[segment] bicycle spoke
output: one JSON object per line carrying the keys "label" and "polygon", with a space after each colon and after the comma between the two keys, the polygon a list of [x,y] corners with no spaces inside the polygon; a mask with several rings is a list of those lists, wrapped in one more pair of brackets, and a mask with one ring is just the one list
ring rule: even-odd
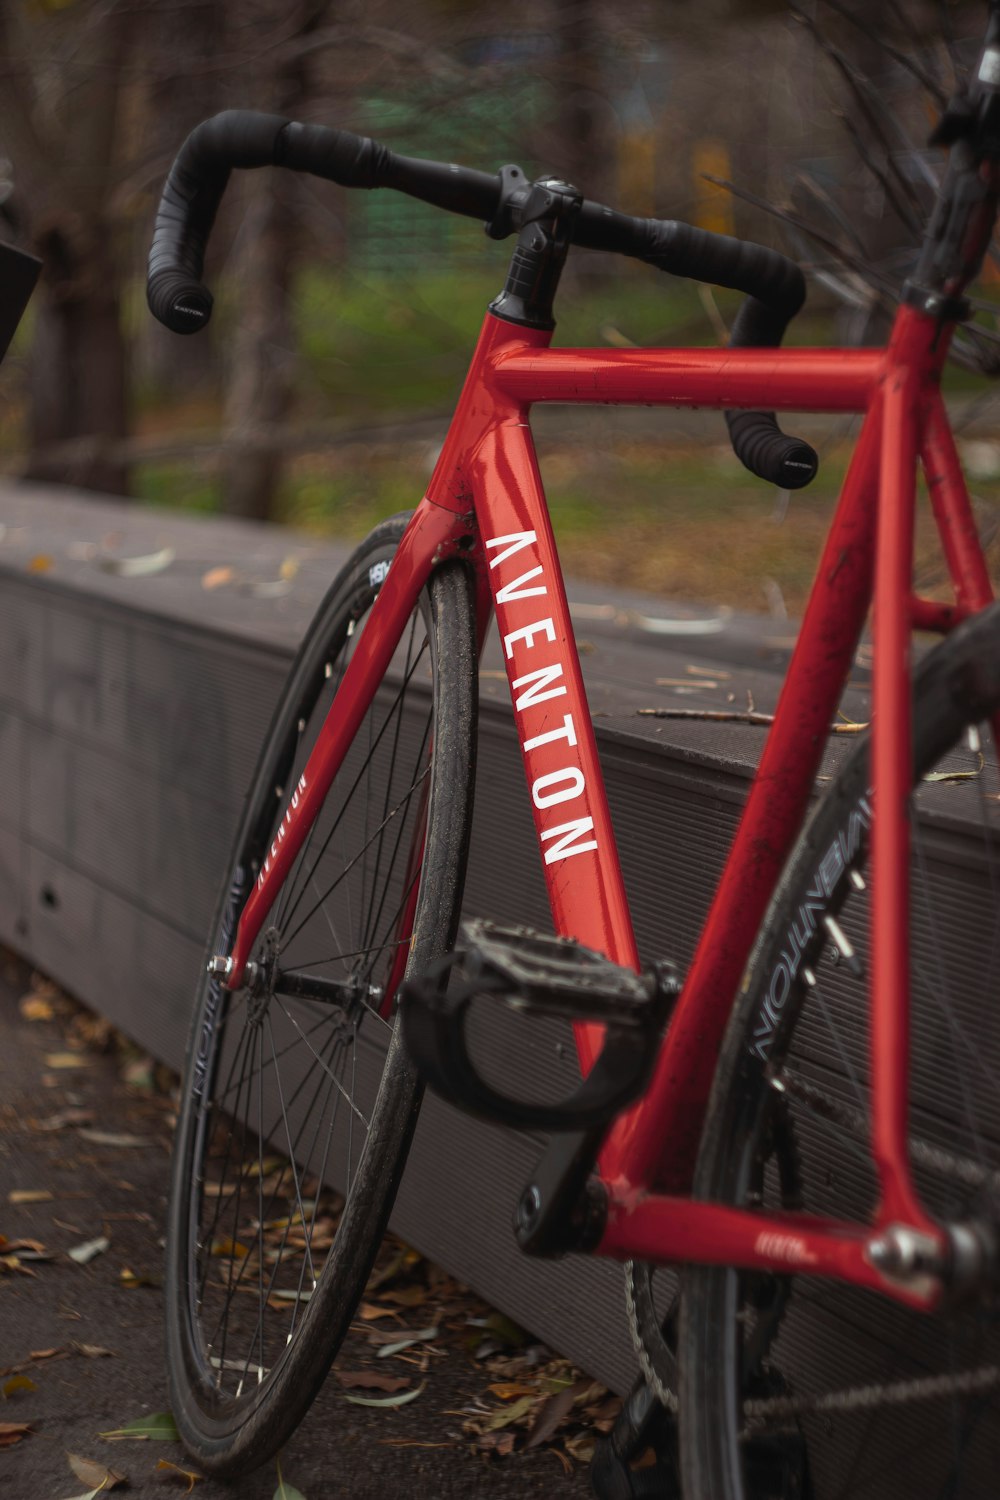
{"label": "bicycle spoke", "polygon": [[[340,887],[365,853],[370,844],[378,835],[383,825],[379,825],[366,842],[364,846],[326,889],[320,900],[328,900],[335,890]],[[430,768],[426,767],[415,784],[408,789],[403,798],[389,813],[385,823],[397,816],[400,811],[408,805],[410,799],[428,775]],[[291,933],[284,936],[283,945],[287,948],[319,908],[319,902],[300,918],[298,926]]]}
{"label": "bicycle spoke", "polygon": [[[341,823],[363,777],[370,767],[373,754],[378,747],[420,661],[426,648],[426,643],[413,665],[409,676],[402,682],[364,761],[347,791],[343,796],[341,809],[333,825],[326,835],[324,842],[317,854],[310,874],[314,874],[330,843]],[[308,882],[300,890],[285,917],[285,922],[289,924],[294,916]]]}

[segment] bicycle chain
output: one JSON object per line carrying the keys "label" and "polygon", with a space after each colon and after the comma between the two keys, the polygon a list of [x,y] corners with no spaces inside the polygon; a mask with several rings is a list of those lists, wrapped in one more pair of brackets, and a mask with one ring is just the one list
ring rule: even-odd
{"label": "bicycle chain", "polygon": [[[745,1400],[743,1404],[744,1419],[748,1430],[767,1428],[773,1430],[805,1416],[820,1414],[841,1414],[883,1406],[899,1406],[946,1396],[965,1396],[983,1393],[1000,1385],[1000,1367],[992,1365],[959,1374],[919,1378],[887,1384],[850,1387],[809,1397],[772,1397]],[[679,1410],[679,1396],[663,1382],[644,1343],[635,1307],[634,1263],[625,1262],[625,1302],[630,1335],[643,1378],[659,1402],[675,1417]]]}
{"label": "bicycle chain", "polygon": [[767,1426],[814,1414],[843,1413],[882,1406],[898,1406],[946,1396],[979,1394],[1000,1385],[1000,1367],[993,1365],[959,1374],[918,1378],[885,1384],[848,1388],[812,1397],[776,1397],[743,1401],[744,1417],[750,1427]]}
{"label": "bicycle chain", "polygon": [[661,1379],[655,1368],[639,1327],[635,1301],[635,1287],[634,1283],[635,1261],[629,1260],[624,1263],[626,1315],[633,1347],[644,1380],[662,1406],[675,1417],[679,1409],[678,1396]]}
{"label": "bicycle chain", "polygon": [[[1000,1196],[1000,1173],[917,1137],[909,1140],[908,1147],[911,1160],[939,1176],[975,1191],[987,1189]],[[861,1110],[832,1099],[821,1090],[798,1075],[784,1070],[778,1079],[772,1080],[772,1087],[778,1087],[782,1093],[800,1100],[816,1115],[842,1127],[860,1141],[867,1142],[870,1134],[868,1119]]]}
{"label": "bicycle chain", "polygon": [[[744,1400],[745,1435],[758,1429],[778,1427],[812,1414],[841,1414],[883,1406],[900,1406],[941,1397],[979,1394],[1000,1386],[1000,1366],[992,1365],[952,1375],[930,1376],[878,1385],[856,1386],[809,1397],[779,1396]],[[653,1362],[658,1353],[647,1348],[639,1323],[635,1302],[635,1262],[625,1261],[625,1306],[630,1336],[642,1376],[660,1403],[675,1417],[680,1409],[678,1395],[662,1379]],[[955,1157],[952,1153],[919,1140],[910,1142],[913,1159],[928,1168],[964,1181],[967,1186],[1000,1188],[1000,1174]],[[833,1100],[803,1079],[785,1072],[781,1080],[781,1091],[797,1097],[820,1114],[850,1129],[868,1130],[863,1113]]]}

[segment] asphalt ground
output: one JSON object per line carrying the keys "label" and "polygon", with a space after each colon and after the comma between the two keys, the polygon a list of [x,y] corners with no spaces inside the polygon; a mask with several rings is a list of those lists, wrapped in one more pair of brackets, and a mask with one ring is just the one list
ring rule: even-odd
{"label": "asphalt ground", "polygon": [[[173,1103],[169,1081],[123,1047],[105,1024],[33,978],[15,958],[4,954],[0,961],[0,1488],[5,1500],[68,1500],[91,1494],[108,1468],[125,1478],[115,1492],[164,1500],[189,1486],[179,1470],[198,1471],[177,1441],[101,1436],[168,1410],[162,1327],[161,1267]],[[390,1240],[379,1260],[384,1280],[376,1294],[389,1308],[374,1326],[358,1323],[310,1413],[281,1456],[282,1476],[305,1500],[488,1497],[576,1497],[590,1494],[586,1460],[596,1419],[607,1427],[616,1403],[500,1320],[449,1278]],[[420,1395],[397,1409],[353,1405],[336,1371],[395,1375]],[[279,1483],[274,1461],[240,1481],[196,1480],[196,1500],[273,1500]],[[378,1358],[371,1327],[425,1327],[435,1321],[442,1330],[437,1340],[389,1359]],[[556,1396],[570,1414],[550,1440],[524,1451],[545,1413],[551,1417]],[[109,1244],[81,1265],[68,1250],[105,1238]],[[97,1466],[74,1469],[69,1455]]]}

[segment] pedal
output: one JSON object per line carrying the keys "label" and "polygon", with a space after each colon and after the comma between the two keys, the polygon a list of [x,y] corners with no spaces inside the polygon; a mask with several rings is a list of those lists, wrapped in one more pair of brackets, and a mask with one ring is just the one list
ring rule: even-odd
{"label": "pedal", "polygon": [[[681,1493],[678,1468],[676,1418],[665,1410],[649,1387],[639,1380],[625,1401],[610,1434],[597,1440],[590,1470],[591,1489],[598,1500],[680,1500]],[[654,1460],[633,1468],[646,1454]]]}
{"label": "pedal", "polygon": [[[475,920],[464,925],[457,954],[425,975],[403,985],[401,1011],[404,1040],[429,1085],[445,1099],[470,1113],[518,1128],[551,1131],[591,1131],[604,1126],[646,1088],[666,1018],[681,985],[672,966],[665,963],[639,975],[574,941],[541,934],[528,929]],[[475,1069],[466,1042],[466,1025],[473,1000],[486,998],[535,1015],[602,1024],[606,1029],[603,1047],[589,1075],[567,1099],[551,1104],[528,1102],[502,1095]]]}

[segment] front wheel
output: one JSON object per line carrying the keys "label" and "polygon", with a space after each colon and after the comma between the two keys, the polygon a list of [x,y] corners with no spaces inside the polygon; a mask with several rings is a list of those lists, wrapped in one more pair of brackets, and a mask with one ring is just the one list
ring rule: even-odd
{"label": "front wheel", "polygon": [[[181,1099],[168,1225],[166,1305],[168,1366],[173,1410],[182,1439],[203,1469],[217,1475],[239,1475],[267,1460],[291,1434],[316,1394],[347,1331],[385,1229],[415,1124],[421,1088],[400,1043],[395,1006],[402,979],[448,952],[457,929],[472,807],[476,694],[476,637],[469,573],[454,562],[434,571],[327,798],[277,897],[253,956],[258,977],[235,995],[207,976],[199,987]],[[238,918],[338,689],[405,528],[405,516],[383,524],[359,547],[328,593],[297,657],[257,767],[210,940],[210,954],[229,954]]]}
{"label": "front wheel", "polygon": [[[701,1267],[684,1274],[680,1342],[681,1447],[685,1495],[714,1499],[918,1500],[922,1497],[993,1498],[1000,1461],[1000,1308],[986,1289],[969,1304],[933,1315],[914,1313],[872,1293],[822,1280]],[[870,1155],[867,892],[871,809],[867,744],[861,744],[837,776],[803,834],[772,904],[724,1045],[696,1175],[695,1196],[740,1206],[805,1210],[860,1223],[869,1222],[877,1195]],[[1000,810],[995,753],[987,721],[1000,710],[1000,609],[996,605],[970,621],[926,658],[915,683],[911,883],[912,1016],[909,1151],[918,1192],[937,1219],[1000,1226]]]}

